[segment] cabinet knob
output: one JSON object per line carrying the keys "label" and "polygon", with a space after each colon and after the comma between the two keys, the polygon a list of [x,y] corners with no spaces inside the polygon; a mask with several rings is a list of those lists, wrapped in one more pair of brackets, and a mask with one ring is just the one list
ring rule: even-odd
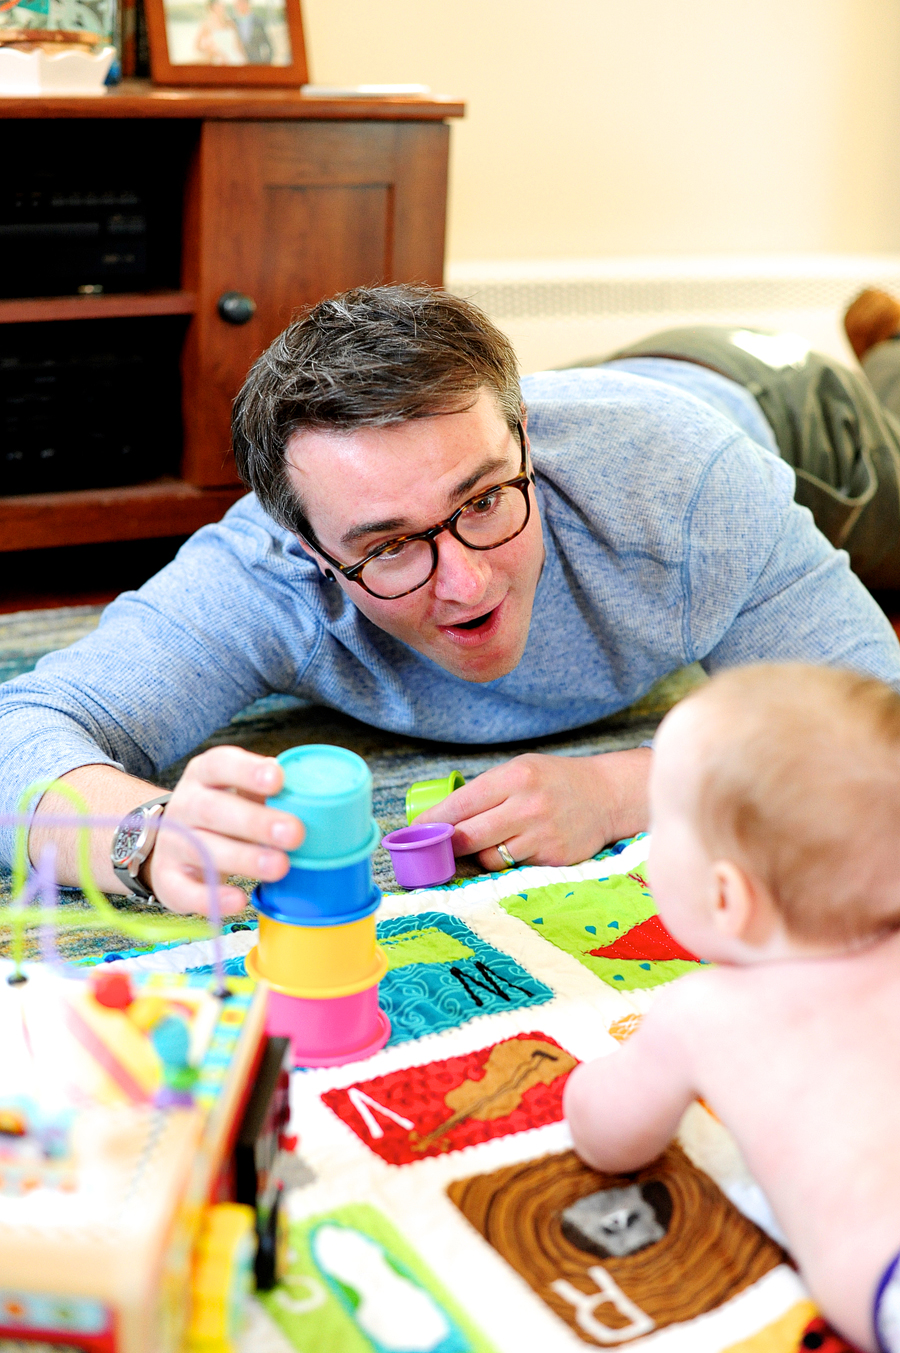
{"label": "cabinet knob", "polygon": [[218,313],[222,320],[233,325],[242,325],[248,322],[254,316],[257,307],[253,298],[236,291],[228,291],[220,296],[217,305]]}

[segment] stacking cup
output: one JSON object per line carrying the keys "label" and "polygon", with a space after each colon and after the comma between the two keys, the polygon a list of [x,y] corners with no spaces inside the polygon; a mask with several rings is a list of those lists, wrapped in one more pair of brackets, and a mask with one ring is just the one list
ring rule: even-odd
{"label": "stacking cup", "polygon": [[378,988],[377,983],[351,995],[331,999],[297,998],[271,990],[268,998],[266,1030],[270,1036],[290,1037],[294,1066],[323,1066],[338,1065],[367,1057],[382,1048],[390,1035],[390,1022],[378,1005]]}
{"label": "stacking cup", "polygon": [[407,792],[405,803],[407,822],[410,827],[417,816],[441,802],[457,789],[465,784],[464,778],[458,770],[454,770],[448,775],[441,778],[417,782],[411,785]]}
{"label": "stacking cup", "polygon": [[302,844],[289,854],[291,865],[316,870],[343,869],[366,858],[377,847],[379,835],[377,825],[372,818],[372,776],[364,760],[351,751],[337,746],[312,744],[285,750],[277,759],[284,771],[284,785],[280,793],[267,799],[267,805],[293,814],[304,823],[305,835]]}
{"label": "stacking cup", "polygon": [[348,925],[309,927],[282,923],[261,913],[259,920],[258,945],[245,959],[249,974],[265,981],[274,989],[289,995],[316,998],[338,997],[353,994],[381,980],[387,970],[387,961],[377,944],[374,914]]}
{"label": "stacking cup", "polygon": [[267,916],[287,924],[314,927],[348,924],[371,914],[377,907],[381,898],[380,890],[373,885],[369,855],[343,869],[323,870],[292,867],[284,878],[276,882],[261,882],[254,891],[253,904]]}
{"label": "stacking cup", "polygon": [[435,886],[449,881],[454,875],[456,867],[452,846],[453,826],[445,823],[415,825],[387,834],[382,843],[389,852],[397,881],[402,887],[412,888]]}

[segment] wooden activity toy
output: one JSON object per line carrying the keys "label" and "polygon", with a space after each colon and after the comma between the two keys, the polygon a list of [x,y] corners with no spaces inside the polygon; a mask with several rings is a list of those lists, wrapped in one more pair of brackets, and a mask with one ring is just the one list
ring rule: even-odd
{"label": "wooden activity toy", "polygon": [[[13,899],[1,922],[13,931],[12,959],[0,962],[0,1342],[104,1353],[232,1353],[257,1259],[257,1229],[269,1239],[278,1210],[277,1155],[288,1135],[286,1044],[265,1037],[265,991],[246,978],[224,978],[220,952],[209,976],[129,972],[121,963],[63,964],[55,951],[54,930],[88,921],[82,908],[60,908],[48,852],[29,876],[26,858],[27,802],[47,784],[30,790],[13,822],[18,834]],[[89,830],[112,822],[87,815],[83,802],[64,785],[53,785],[80,813],[56,822],[78,828],[81,880],[97,928],[113,928],[149,942],[217,934],[216,876],[199,840],[195,843],[209,880],[212,923],[122,915],[98,892],[88,869]],[[24,961],[26,929],[40,926],[45,962]],[[257,1202],[265,1199],[265,1215],[257,1225]]]}

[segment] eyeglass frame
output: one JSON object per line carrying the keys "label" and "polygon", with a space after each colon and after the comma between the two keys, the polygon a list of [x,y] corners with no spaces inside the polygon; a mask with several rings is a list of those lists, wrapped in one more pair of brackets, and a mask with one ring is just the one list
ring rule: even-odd
{"label": "eyeglass frame", "polygon": [[[530,519],[531,499],[528,490],[535,482],[534,472],[527,469],[529,445],[523,424],[518,420],[516,427],[521,447],[522,456],[519,474],[512,479],[492,485],[469,498],[446,519],[423,531],[395,537],[381,543],[363,559],[352,565],[343,565],[298,531],[298,533],[307,545],[341,573],[347,581],[356,583],[378,600],[398,600],[422,588],[431,580],[438,568],[439,558],[435,541],[437,536],[446,530],[466,548],[479,552],[485,552],[508,543],[524,531]],[[457,518],[473,503],[501,489],[513,487],[519,489],[525,500],[526,509],[524,522],[513,534],[491,545],[482,546],[472,545],[461,536],[456,528]],[[366,584],[361,575],[366,566],[390,548],[416,540],[426,540],[432,552],[432,567],[425,579],[414,587],[391,597],[384,597],[374,591]],[[325,577],[335,582],[334,575],[326,570]]]}

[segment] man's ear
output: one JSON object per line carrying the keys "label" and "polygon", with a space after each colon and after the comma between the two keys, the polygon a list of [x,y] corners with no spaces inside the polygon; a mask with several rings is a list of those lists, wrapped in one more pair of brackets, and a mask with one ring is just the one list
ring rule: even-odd
{"label": "man's ear", "polygon": [[314,561],[317,565],[321,574],[329,581],[334,582],[335,578],[333,571],[322,563],[313,547],[301,536],[297,535],[297,539],[302,548]]}

